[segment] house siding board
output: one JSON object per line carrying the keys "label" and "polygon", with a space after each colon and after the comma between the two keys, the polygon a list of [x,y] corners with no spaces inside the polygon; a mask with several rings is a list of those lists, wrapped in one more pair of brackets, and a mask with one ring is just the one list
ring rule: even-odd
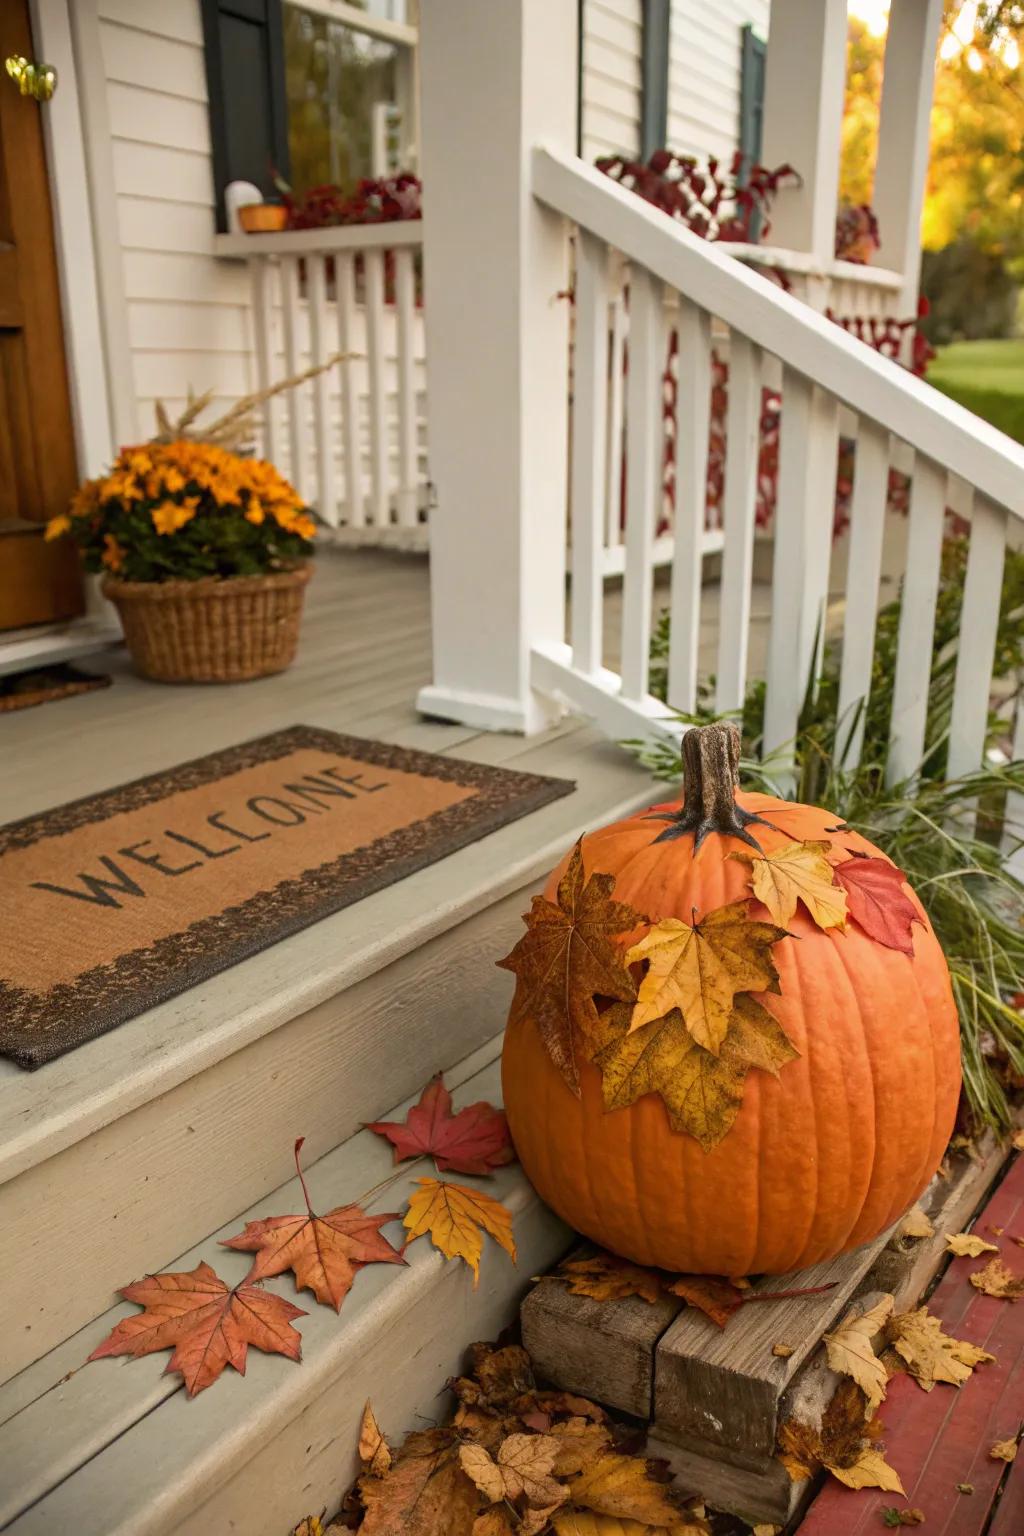
{"label": "house siding board", "polygon": [[767,37],[770,0],[718,0],[714,7],[701,0],[673,0],[670,41],[668,143],[673,150],[706,158],[713,155],[727,160],[738,147],[741,85],[742,27],[751,23],[760,34]]}
{"label": "house siding board", "polygon": [[618,153],[636,156],[640,148],[642,87],[642,0],[583,0],[581,40],[581,150],[583,158],[591,162],[599,156]]}
{"label": "house siding board", "polygon": [[214,192],[200,0],[97,0],[111,138],[119,234],[124,272],[131,368],[141,431],[152,431],[154,401],[162,398],[171,410],[182,408],[188,388],[215,391],[214,407],[226,408],[256,385],[249,340],[249,276],[243,264],[214,258]]}

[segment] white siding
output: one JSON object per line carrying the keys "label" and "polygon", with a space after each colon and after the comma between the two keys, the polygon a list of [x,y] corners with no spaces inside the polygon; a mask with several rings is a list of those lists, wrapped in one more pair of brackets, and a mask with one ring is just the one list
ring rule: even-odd
{"label": "white siding", "polygon": [[97,0],[110,130],[133,376],[142,436],[152,431],[154,401],[161,397],[170,408],[182,405],[189,385],[198,393],[212,387],[219,401],[231,402],[255,386],[250,344],[248,277],[244,265],[215,260],[211,250],[215,230],[213,179],[199,0]]}
{"label": "white siding", "polygon": [[582,100],[581,107],[582,157],[590,163],[600,156],[619,153],[632,156],[639,153],[641,113],[642,0],[584,0],[580,46],[581,50]]}
{"label": "white siding", "polygon": [[671,15],[668,132],[668,146],[676,151],[704,158],[712,156],[727,160],[738,147],[741,73],[741,29],[751,22],[760,36],[767,38],[770,0],[673,0]]}

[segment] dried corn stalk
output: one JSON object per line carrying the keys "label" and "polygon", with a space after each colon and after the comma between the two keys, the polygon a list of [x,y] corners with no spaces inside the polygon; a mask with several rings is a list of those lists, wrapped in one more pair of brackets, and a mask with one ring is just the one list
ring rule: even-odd
{"label": "dried corn stalk", "polygon": [[219,417],[205,424],[199,424],[198,419],[207,408],[213,396],[213,389],[208,390],[195,397],[189,388],[186,407],[176,419],[172,419],[161,401],[155,403],[157,432],[150,441],[159,445],[184,440],[212,443],[232,452],[245,453],[253,449],[260,420],[257,408],[273,397],[308,381],[343,361],[364,355],[356,353],[336,353],[323,363],[244,396]]}

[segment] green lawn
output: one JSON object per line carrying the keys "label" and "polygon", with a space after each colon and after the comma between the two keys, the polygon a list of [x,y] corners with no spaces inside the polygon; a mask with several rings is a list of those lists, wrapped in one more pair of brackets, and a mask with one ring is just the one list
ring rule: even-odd
{"label": "green lawn", "polygon": [[927,371],[928,382],[1024,444],[1024,339],[957,342],[941,349]]}

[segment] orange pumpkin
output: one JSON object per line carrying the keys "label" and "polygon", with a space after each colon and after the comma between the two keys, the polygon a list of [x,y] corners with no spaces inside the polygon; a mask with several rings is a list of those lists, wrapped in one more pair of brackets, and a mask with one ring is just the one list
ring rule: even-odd
{"label": "orange pumpkin", "polygon": [[[578,1098],[552,1059],[534,1019],[512,1015],[503,1052],[504,1101],[512,1136],[525,1172],[544,1200],[575,1230],[625,1258],[675,1271],[736,1276],[801,1269],[858,1246],[885,1230],[920,1196],[940,1162],[953,1127],[960,1085],[959,1030],[945,958],[917,898],[910,896],[916,913],[908,953],[879,941],[852,919],[841,930],[819,928],[801,905],[772,951],[781,989],[758,995],[799,1053],[774,1076],[764,1070],[747,1073],[739,1112],[727,1133],[710,1149],[671,1126],[660,1094],[646,1093],[627,1108],[604,1109],[599,1067],[580,1059]],[[691,918],[747,897],[754,918],[768,915],[751,894],[751,866],[725,855],[748,852],[753,838],[766,855],[799,841],[836,839],[836,817],[827,811],[738,790],[736,728],[710,725],[684,737],[684,798],[591,833],[582,842],[583,871],[614,876],[614,901],[630,904],[650,920]],[[843,855],[883,857],[862,836],[841,833]],[[552,875],[544,894],[552,903],[568,859]]]}

